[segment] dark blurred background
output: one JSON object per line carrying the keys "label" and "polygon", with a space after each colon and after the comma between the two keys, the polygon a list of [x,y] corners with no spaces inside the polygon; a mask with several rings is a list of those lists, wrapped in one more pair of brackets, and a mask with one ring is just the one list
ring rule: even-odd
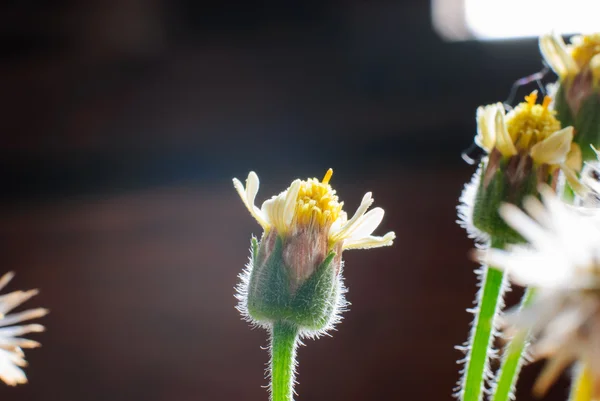
{"label": "dark blurred background", "polygon": [[[332,183],[352,213],[365,192],[370,190],[387,215],[378,233],[394,230],[399,238],[393,248],[347,252],[345,273],[351,307],[335,336],[309,342],[299,350],[298,400],[449,400],[459,372],[455,361],[463,356],[452,347],[466,340],[471,316],[465,312],[476,294],[474,264],[466,257],[473,244],[455,223],[455,206],[463,184],[475,170],[460,158],[475,134],[474,113],[478,105],[507,99],[513,81],[543,68],[535,40],[446,42],[431,23],[431,4],[425,0],[385,1],[251,1],[243,3],[152,0],[12,1],[0,5],[1,56],[0,67],[0,255],[3,270],[18,273],[10,289],[40,288],[42,293],[27,305],[49,307],[52,313],[41,320],[49,331],[31,337],[42,341],[43,348],[27,352],[29,385],[12,388],[0,386],[1,400],[125,401],[267,400],[265,373],[267,336],[262,330],[251,330],[234,308],[236,277],[247,260],[250,236],[261,232],[232,188],[231,177],[245,178],[249,170],[257,171],[262,181],[259,202],[284,189],[294,177],[321,177],[329,166],[335,169]],[[529,400],[531,381],[540,366],[525,368],[518,399]],[[567,383],[563,379],[546,399],[565,399]]]}

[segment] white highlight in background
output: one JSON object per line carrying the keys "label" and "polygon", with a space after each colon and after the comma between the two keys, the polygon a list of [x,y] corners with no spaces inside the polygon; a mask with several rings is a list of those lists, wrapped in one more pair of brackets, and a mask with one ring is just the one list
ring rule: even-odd
{"label": "white highlight in background", "polygon": [[529,37],[536,37],[552,31],[568,34],[587,32],[600,31],[600,0],[447,0],[432,0],[432,19],[436,31],[446,39],[452,41],[472,39],[487,40],[510,39]]}

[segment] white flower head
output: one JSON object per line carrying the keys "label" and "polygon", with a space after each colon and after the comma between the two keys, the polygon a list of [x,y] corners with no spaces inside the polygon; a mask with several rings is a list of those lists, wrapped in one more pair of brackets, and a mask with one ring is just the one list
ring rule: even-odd
{"label": "white flower head", "polygon": [[[23,348],[35,348],[40,346],[39,342],[19,337],[25,334],[44,331],[44,326],[39,324],[13,325],[21,322],[41,317],[47,314],[49,310],[42,308],[30,309],[22,312],[7,314],[15,308],[37,294],[38,290],[31,290],[27,291],[15,291],[0,296],[0,379],[9,385],[13,386],[19,384],[23,384],[27,382],[26,376],[22,369],[27,363],[24,358]],[[10,271],[0,278],[0,290],[4,288],[15,275]]]}
{"label": "white flower head", "polygon": [[540,189],[543,200],[543,204],[533,197],[526,200],[524,207],[528,215],[513,205],[503,205],[500,213],[507,223],[528,241],[529,245],[511,245],[506,250],[492,249],[481,253],[482,261],[492,266],[505,270],[513,281],[520,285],[536,288],[536,294],[532,305],[520,311],[512,311],[506,315],[504,321],[513,331],[530,332],[534,338],[531,352],[534,358],[550,358],[534,387],[534,393],[543,394],[563,370],[574,361],[581,361],[590,368],[597,388],[596,396],[600,395],[600,216],[599,209],[583,208],[566,205],[546,186]]}

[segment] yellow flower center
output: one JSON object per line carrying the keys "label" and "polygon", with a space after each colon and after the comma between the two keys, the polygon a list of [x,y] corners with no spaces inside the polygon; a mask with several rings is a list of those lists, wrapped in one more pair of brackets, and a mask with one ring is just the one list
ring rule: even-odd
{"label": "yellow flower center", "polygon": [[295,219],[297,224],[307,225],[312,223],[322,227],[330,224],[336,220],[342,211],[343,202],[338,202],[337,192],[330,187],[329,181],[333,173],[333,169],[329,169],[320,183],[315,177],[301,183],[296,204],[295,215]]}
{"label": "yellow flower center", "polygon": [[541,105],[536,104],[537,98],[537,91],[535,91],[525,97],[525,102],[519,104],[510,112],[506,115],[506,124],[507,130],[516,148],[522,150],[527,150],[537,143],[544,140],[553,133],[561,129],[561,125],[555,116],[556,112],[548,108],[552,98],[546,96]]}
{"label": "yellow flower center", "polygon": [[592,58],[596,55],[600,54],[600,33],[596,33],[594,34],[581,36],[576,39],[570,46],[571,54],[572,57],[580,68],[583,68],[589,64]]}

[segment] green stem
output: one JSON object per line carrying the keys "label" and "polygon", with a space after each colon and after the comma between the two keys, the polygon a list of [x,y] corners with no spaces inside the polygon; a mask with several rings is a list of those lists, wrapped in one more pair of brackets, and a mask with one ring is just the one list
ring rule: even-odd
{"label": "green stem", "polygon": [[[494,332],[494,319],[501,304],[504,288],[504,273],[496,268],[483,266],[484,274],[478,308],[476,309],[472,332],[467,347],[466,363],[462,385],[461,401],[481,401],[485,384],[485,378],[489,369],[488,360],[492,351]],[[496,248],[503,248],[505,244],[504,240],[492,238],[491,247]]]}
{"label": "green stem", "polygon": [[294,324],[283,321],[278,321],[273,324],[271,336],[271,361],[270,365],[271,373],[271,401],[293,401],[293,396],[294,374],[295,364],[296,348],[298,336],[298,329]]}
{"label": "green stem", "polygon": [[[501,367],[496,380],[495,391],[491,401],[506,401],[510,400],[523,362],[525,348],[527,340],[527,333],[518,334],[509,342],[505,348]],[[521,309],[529,305],[534,295],[534,290],[528,288],[523,296],[520,307]]]}

